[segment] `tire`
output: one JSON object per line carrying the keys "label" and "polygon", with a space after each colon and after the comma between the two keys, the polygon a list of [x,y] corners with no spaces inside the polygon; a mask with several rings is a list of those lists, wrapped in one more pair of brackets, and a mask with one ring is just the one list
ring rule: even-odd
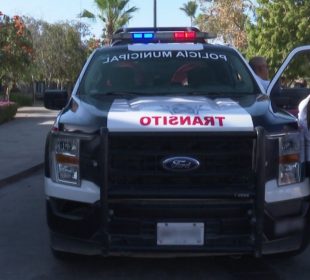
{"label": "tire", "polygon": [[56,250],[52,248],[51,247],[51,251],[54,258],[60,260],[69,260],[75,258],[76,258],[77,255],[70,253],[62,251]]}
{"label": "tire", "polygon": [[51,251],[54,258],[60,261],[68,261],[75,260],[85,258],[88,256],[73,253],[62,251],[51,248]]}
{"label": "tire", "polygon": [[306,248],[301,248],[293,251],[291,251],[280,253],[269,255],[268,255],[265,257],[277,260],[276,259],[280,260],[291,259],[298,256],[304,252]]}

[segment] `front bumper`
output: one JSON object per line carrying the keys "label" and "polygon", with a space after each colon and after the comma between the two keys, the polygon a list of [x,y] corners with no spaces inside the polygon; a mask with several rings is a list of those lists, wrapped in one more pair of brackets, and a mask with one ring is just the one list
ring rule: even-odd
{"label": "front bumper", "polygon": [[[177,201],[161,200],[156,201],[130,200],[113,201],[109,206],[109,215],[107,223],[103,223],[102,208],[99,202],[92,204],[80,203],[51,198],[47,199],[47,214],[51,235],[52,248],[56,250],[88,255],[110,255],[137,256],[141,255],[162,256],[225,255],[242,254],[257,255],[257,246],[261,248],[262,255],[280,253],[303,250],[307,246],[310,232],[309,227],[309,197],[301,199],[296,199],[289,202],[281,202],[265,205],[263,232],[260,244],[257,244],[255,236],[255,221],[251,215],[251,201],[241,200],[237,202],[225,201],[181,200]],[[156,225],[160,222],[203,222],[205,227],[204,238],[204,244],[200,246],[188,246],[184,245],[164,246],[157,245],[157,238]],[[282,226],[286,223],[290,225],[288,227]]]}

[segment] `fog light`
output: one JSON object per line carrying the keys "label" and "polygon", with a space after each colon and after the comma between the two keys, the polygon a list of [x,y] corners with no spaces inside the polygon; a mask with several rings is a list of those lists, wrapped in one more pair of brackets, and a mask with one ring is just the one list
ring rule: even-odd
{"label": "fog light", "polygon": [[304,218],[300,217],[296,217],[298,218],[288,218],[281,221],[276,222],[275,225],[274,232],[277,237],[282,236],[294,233],[295,232],[301,231],[304,229],[305,225],[305,223]]}

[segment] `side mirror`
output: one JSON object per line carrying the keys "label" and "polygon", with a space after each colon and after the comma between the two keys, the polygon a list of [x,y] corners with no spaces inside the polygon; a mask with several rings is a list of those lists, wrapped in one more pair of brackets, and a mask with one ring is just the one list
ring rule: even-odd
{"label": "side mirror", "polygon": [[45,108],[53,110],[60,110],[65,107],[67,103],[69,98],[68,97],[67,90],[45,90],[44,95],[44,104]]}

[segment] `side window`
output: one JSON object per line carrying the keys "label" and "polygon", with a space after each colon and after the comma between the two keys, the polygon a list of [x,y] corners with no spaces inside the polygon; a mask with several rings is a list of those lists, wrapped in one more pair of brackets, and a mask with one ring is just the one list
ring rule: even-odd
{"label": "side window", "polygon": [[271,92],[271,97],[274,107],[284,109],[292,113],[297,116],[298,112],[298,106],[300,102],[310,94],[310,51],[304,51],[296,54],[285,68],[284,70],[277,80]]}
{"label": "side window", "polygon": [[101,61],[97,61],[93,66],[88,69],[88,71],[87,75],[85,75],[84,91],[89,93],[92,94],[100,93],[101,90],[104,85],[105,81],[102,69],[103,68],[101,63],[99,62]]}
{"label": "side window", "polygon": [[252,77],[246,67],[244,67],[243,62],[238,59],[234,58],[232,58],[232,62],[230,65],[231,69],[232,77],[234,81],[235,87],[238,91],[253,92],[253,91],[257,92],[258,90],[255,89],[252,81]]}

